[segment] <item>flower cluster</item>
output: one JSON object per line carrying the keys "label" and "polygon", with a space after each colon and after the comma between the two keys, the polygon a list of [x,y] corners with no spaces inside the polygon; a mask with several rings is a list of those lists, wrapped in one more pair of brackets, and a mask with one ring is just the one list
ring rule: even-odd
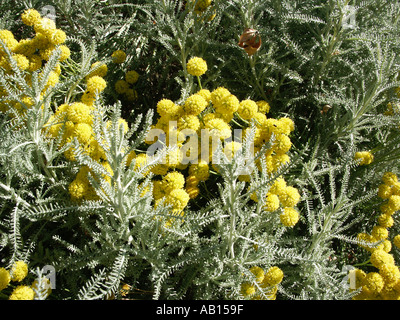
{"label": "flower cluster", "polygon": [[123,95],[126,99],[126,100],[131,102],[136,100],[138,96],[137,91],[134,86],[137,82],[139,78],[139,73],[134,70],[130,70],[125,73],[125,78],[123,79],[117,80],[115,84],[115,90],[118,94]]}
{"label": "flower cluster", "polygon": [[400,235],[397,235],[390,240],[389,229],[393,226],[394,222],[393,216],[400,210],[400,183],[396,174],[392,172],[386,172],[382,178],[383,182],[379,187],[377,196],[385,201],[381,206],[381,214],[376,221],[378,222],[372,229],[371,234],[363,233],[358,233],[358,239],[363,243],[359,244],[365,249],[371,253],[369,261],[376,270],[367,273],[360,269],[355,270],[356,282],[356,287],[362,290],[353,298],[359,300],[376,300],[380,299],[389,300],[400,300],[400,271],[398,266],[396,266],[394,258],[390,252],[392,249],[392,242],[398,248],[400,248]]}
{"label": "flower cluster", "polygon": [[[152,183],[154,183],[153,192],[154,198],[156,202],[155,204],[156,206],[161,202],[172,207],[172,212],[174,216],[183,216],[183,210],[187,205],[190,199],[189,194],[184,190],[185,178],[182,173],[176,171],[172,171],[163,176],[161,180],[156,180]],[[166,226],[170,226],[175,219],[168,219]]]}
{"label": "flower cluster", "polygon": [[270,267],[266,272],[261,268],[257,266],[253,266],[249,270],[255,278],[254,281],[246,281],[241,284],[241,294],[244,298],[248,299],[257,300],[263,300],[266,298],[269,300],[276,300],[276,294],[278,289],[278,285],[282,282],[284,275],[282,271],[279,267],[275,266]]}
{"label": "flower cluster", "polygon": [[[108,84],[104,79],[108,70],[107,65],[96,61],[92,65],[88,75],[85,77],[86,89],[82,95],[80,101],[59,105],[54,113],[50,118],[47,125],[47,132],[49,136],[53,138],[62,137],[60,147],[69,146],[64,153],[65,158],[69,161],[75,162],[75,154],[77,151],[72,143],[76,139],[78,142],[80,150],[102,165],[111,176],[112,173],[110,167],[106,160],[105,152],[103,148],[95,138],[93,128],[93,113],[96,107],[95,102],[98,95],[102,93]],[[69,185],[69,193],[73,201],[90,200],[96,200],[98,197],[88,178],[90,171],[87,167],[81,167],[75,178]],[[128,125],[124,119],[120,119],[120,123],[127,129]],[[104,175],[109,181],[109,176]]]}
{"label": "flower cluster", "polygon": [[[22,22],[28,26],[34,27],[34,37],[20,40],[15,39],[13,33],[7,30],[0,30],[0,38],[7,47],[11,54],[12,62],[1,45],[0,48],[0,67],[8,74],[12,75],[14,71],[11,65],[15,62],[17,67],[24,73],[25,79],[29,85],[32,76],[32,72],[39,71],[44,63],[49,60],[50,57],[56,49],[60,50],[59,62],[63,62],[70,57],[70,49],[65,45],[66,37],[65,32],[57,28],[53,20],[46,18],[42,18],[36,10],[32,9],[27,9],[21,16]],[[33,101],[29,96],[21,97],[21,101],[2,101],[0,104],[0,111],[5,112],[10,109],[10,105],[14,107],[18,112],[22,113],[33,105]],[[59,82],[59,78],[61,71],[61,65],[58,63],[55,68],[51,71],[42,94],[43,96],[49,88],[53,87]],[[6,95],[5,89],[0,88],[0,98]],[[39,73],[39,77],[43,77],[43,73]]]}
{"label": "flower cluster", "polygon": [[[180,181],[185,183],[180,195],[184,201],[178,203],[187,205],[189,199],[195,199],[200,195],[199,184],[208,180],[213,169],[217,174],[220,169],[214,158],[218,140],[223,144],[223,151],[229,160],[242,148],[242,143],[238,141],[232,141],[234,126],[240,122],[244,131],[243,139],[250,131],[250,126],[253,121],[255,126],[254,151],[260,153],[264,144],[271,142],[271,147],[263,154],[265,161],[257,161],[257,168],[272,175],[290,161],[288,153],[292,145],[289,135],[294,129],[294,123],[290,118],[284,117],[279,119],[267,118],[270,107],[266,101],[254,101],[250,99],[240,100],[226,88],[221,86],[211,91],[207,89],[201,89],[187,97],[182,104],[178,104],[166,98],[162,99],[157,103],[156,108],[159,117],[152,129],[159,130],[158,136],[147,136],[146,141],[149,144],[157,143],[171,148],[166,154],[165,161],[151,169],[155,175],[165,176],[173,172],[179,172]],[[265,198],[264,210],[268,212],[280,211],[280,222],[287,227],[293,227],[299,220],[300,216],[296,206],[301,198],[297,189],[288,185],[282,176],[272,184]],[[207,69],[206,61],[196,57],[189,60],[187,67],[189,73],[196,76],[204,74]],[[157,200],[162,196],[167,196],[168,192],[164,184],[159,181],[154,181],[154,196]],[[238,177],[241,181],[250,182],[250,175],[244,174]],[[250,199],[258,201],[257,197],[254,193]],[[167,203],[174,202],[167,199]]]}
{"label": "flower cluster", "polygon": [[[291,186],[288,186],[286,182],[283,177],[278,177],[270,187],[267,194],[265,199],[264,210],[267,212],[272,212],[276,211],[280,209],[280,220],[283,225],[287,227],[292,227],[296,225],[299,220],[300,216],[298,211],[295,207],[298,203],[300,201],[301,197],[297,189]],[[256,193],[251,194],[251,199],[257,202],[258,200]]]}
{"label": "flower cluster", "polygon": [[[28,272],[28,266],[23,260],[15,261],[11,268],[8,270],[2,267],[0,269],[0,292],[6,289],[10,286],[12,287],[9,296],[9,300],[34,300],[36,295],[35,288],[37,291],[37,281],[33,282],[30,286],[21,284],[23,280],[27,278]],[[51,294],[51,289],[50,286],[47,290],[47,295]]]}

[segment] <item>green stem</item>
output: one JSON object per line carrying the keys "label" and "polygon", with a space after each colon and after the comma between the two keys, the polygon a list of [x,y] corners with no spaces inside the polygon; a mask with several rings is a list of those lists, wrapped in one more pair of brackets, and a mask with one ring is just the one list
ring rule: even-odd
{"label": "green stem", "polygon": [[259,91],[263,99],[266,101],[268,100],[263,88],[262,84],[261,86],[260,80],[257,74],[255,66],[256,64],[256,54],[253,55],[249,57],[249,62],[253,76],[254,76],[255,84]]}
{"label": "green stem", "polygon": [[365,266],[369,265],[372,266],[370,263],[370,259],[368,259],[368,260],[361,263],[355,264],[354,263],[353,267],[358,267]]}
{"label": "green stem", "polygon": [[197,78],[200,90],[202,90],[202,88],[201,81],[199,76],[196,76]]}
{"label": "green stem", "polygon": [[231,175],[230,188],[229,206],[230,216],[230,227],[228,239],[227,246],[228,253],[232,261],[235,257],[234,246],[235,241],[236,229],[236,216],[234,206],[235,200],[236,202],[235,195],[235,179],[233,175]]}

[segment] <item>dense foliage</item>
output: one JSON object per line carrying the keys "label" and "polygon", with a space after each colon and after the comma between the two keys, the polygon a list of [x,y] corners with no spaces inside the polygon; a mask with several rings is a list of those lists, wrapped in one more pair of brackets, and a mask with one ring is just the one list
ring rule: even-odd
{"label": "dense foliage", "polygon": [[228,0],[149,1],[95,0],[23,0],[0,3],[0,297],[4,299],[316,299],[400,299],[400,229],[399,225],[400,197],[400,39],[400,3],[387,0],[330,0],[326,1]]}

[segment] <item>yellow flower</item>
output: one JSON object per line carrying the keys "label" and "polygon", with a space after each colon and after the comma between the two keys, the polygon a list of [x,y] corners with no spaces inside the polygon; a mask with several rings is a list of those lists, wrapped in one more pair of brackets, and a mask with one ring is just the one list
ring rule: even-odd
{"label": "yellow flower", "polygon": [[21,54],[13,54],[12,57],[15,61],[17,64],[18,68],[20,68],[22,70],[26,70],[28,69],[30,64],[28,58],[25,56]]}
{"label": "yellow flower", "polygon": [[224,113],[222,113],[216,112],[215,115],[216,118],[219,118],[223,120],[227,123],[231,122],[232,118],[233,120],[234,114],[235,113],[228,113],[230,112]]}
{"label": "yellow flower", "polygon": [[199,163],[192,163],[189,167],[189,176],[195,178],[196,178],[197,182],[200,181],[206,181],[209,177],[209,166],[207,162],[203,160],[201,160],[197,162]]}
{"label": "yellow flower", "polygon": [[388,253],[383,250],[379,249],[375,249],[372,253],[370,258],[371,264],[375,267],[379,269],[384,265],[389,264],[394,264],[394,259],[392,255]]}
{"label": "yellow flower", "polygon": [[385,281],[385,285],[390,286],[396,283],[400,278],[400,271],[398,267],[393,264],[386,264],[382,266],[381,267],[379,271],[380,275],[382,276]]}
{"label": "yellow flower", "polygon": [[398,248],[400,248],[400,235],[396,235],[393,239],[393,244]]}
{"label": "yellow flower", "polygon": [[59,77],[57,73],[53,71],[50,71],[48,79],[46,84],[46,88],[53,87],[59,82]]}
{"label": "yellow flower", "polygon": [[86,123],[91,125],[93,121],[93,118],[91,112],[92,111],[91,107],[83,103],[79,102],[75,102],[69,106],[67,110],[67,114],[68,120],[69,120],[75,123]]}
{"label": "yellow flower", "polygon": [[24,261],[18,260],[20,261],[16,261],[13,265],[10,272],[11,278],[12,281],[16,282],[20,282],[27,276],[28,272],[28,266]]}
{"label": "yellow flower", "polygon": [[255,277],[257,282],[260,283],[264,280],[265,274],[263,269],[257,266],[254,266],[250,268],[250,272],[254,274]]}
{"label": "yellow flower", "polygon": [[199,114],[206,108],[208,104],[207,102],[201,95],[197,94],[193,94],[187,98],[184,104],[184,111],[186,114],[197,115]]}
{"label": "yellow flower", "polygon": [[354,158],[359,165],[367,165],[373,162],[374,158],[374,156],[368,151],[363,151],[361,152],[356,152]]}
{"label": "yellow flower", "polygon": [[388,253],[389,252],[390,252],[392,248],[392,244],[390,240],[386,239],[382,241],[382,243],[377,246],[377,249],[381,249]]}
{"label": "yellow flower", "polygon": [[56,29],[49,38],[50,42],[54,45],[59,45],[63,44],[66,40],[66,35],[64,31],[59,29]]}
{"label": "yellow flower", "polygon": [[207,65],[206,61],[201,58],[197,57],[192,57],[187,63],[187,69],[188,73],[194,76],[200,76],[204,74],[207,70]]}
{"label": "yellow flower", "polygon": [[390,186],[398,182],[398,178],[396,174],[392,172],[385,172],[382,178],[382,180],[385,184]]}
{"label": "yellow flower", "polygon": [[132,88],[128,88],[130,89],[126,90],[125,95],[128,101],[134,101],[138,98],[138,94],[137,91]]}
{"label": "yellow flower", "polygon": [[238,111],[240,102],[239,101],[235,95],[231,94],[225,96],[221,99],[218,100],[214,105],[216,112],[223,114],[232,114],[237,111]]}
{"label": "yellow flower", "polygon": [[13,291],[9,297],[9,300],[34,300],[35,294],[34,290],[30,287],[29,286],[21,285],[22,286],[17,286]]}
{"label": "yellow flower", "polygon": [[279,195],[279,194],[283,194],[286,190],[286,185],[287,187],[286,181],[281,177],[279,177],[275,179],[272,185],[269,190],[269,192]]}
{"label": "yellow flower", "polygon": [[35,54],[34,54],[29,57],[29,66],[27,70],[28,71],[33,72],[41,68],[42,66],[42,59],[39,55]]}
{"label": "yellow flower", "polygon": [[241,294],[245,297],[249,297],[253,295],[256,291],[256,288],[249,282],[243,282],[245,283],[241,284],[241,291],[240,289]]}
{"label": "yellow flower", "polygon": [[[18,42],[14,37],[13,33],[11,31],[7,30],[0,30],[0,39],[3,40],[3,41],[8,48],[9,49],[12,51],[18,46]],[[0,46],[0,55],[4,52],[3,48],[4,47]]]}
{"label": "yellow flower", "polygon": [[60,62],[62,62],[69,58],[70,56],[70,50],[67,46],[63,45],[62,45],[58,47],[61,51],[60,59],[59,57]]}
{"label": "yellow flower", "polygon": [[211,101],[213,105],[217,105],[222,102],[223,99],[231,95],[230,91],[227,89],[223,87],[218,87],[211,92]]}
{"label": "yellow flower", "polygon": [[98,76],[103,77],[107,75],[108,69],[107,65],[98,61],[91,65],[91,70],[87,77],[89,78],[93,76]]}
{"label": "yellow flower", "polygon": [[396,211],[400,210],[400,196],[396,195],[391,195],[389,198],[388,204],[390,208],[394,211]]}
{"label": "yellow flower", "polygon": [[254,116],[258,111],[258,107],[256,103],[253,101],[248,99],[240,102],[237,112],[244,120],[249,120],[253,118]]}
{"label": "yellow flower", "polygon": [[391,187],[392,194],[395,195],[400,196],[400,182],[394,182],[392,186]]}
{"label": "yellow flower", "polygon": [[160,180],[153,180],[153,197],[156,202],[161,199],[167,195],[167,193],[164,187],[165,182]]}
{"label": "yellow flower", "polygon": [[33,42],[36,49],[42,50],[49,46],[50,43],[48,37],[44,34],[40,33],[36,33],[35,37],[33,38]]}
{"label": "yellow flower", "polygon": [[392,192],[392,190],[390,186],[386,184],[381,184],[378,188],[378,197],[380,197],[382,199],[387,199],[391,196]]}
{"label": "yellow flower", "polygon": [[92,127],[86,123],[78,123],[74,126],[73,135],[74,136],[78,139],[79,143],[84,144],[88,143],[92,137],[93,133]]}
{"label": "yellow flower", "polygon": [[21,39],[15,47],[13,51],[13,53],[21,54],[28,57],[28,58],[35,53],[36,49],[34,45],[34,41],[30,39]]}
{"label": "yellow flower", "polygon": [[124,80],[117,80],[114,87],[116,91],[118,94],[122,94],[124,93],[130,88],[128,82],[127,82]]}
{"label": "yellow flower", "polygon": [[264,278],[261,284],[261,287],[265,288],[270,286],[274,286],[277,285],[282,282],[284,275],[283,271],[278,267],[276,266],[272,266],[274,267],[270,267],[266,273],[265,272]]}
{"label": "yellow flower", "polygon": [[81,102],[89,106],[92,106],[94,103],[96,99],[96,94],[94,92],[86,91],[86,93],[85,91],[81,97]]}
{"label": "yellow flower", "polygon": [[380,206],[381,213],[382,212],[384,214],[389,215],[393,215],[395,212],[392,207],[390,207],[388,203],[385,203]]}
{"label": "yellow flower", "polygon": [[195,198],[199,195],[200,191],[200,190],[197,186],[191,185],[187,186],[186,186],[185,190],[188,194],[190,199],[194,199]]}
{"label": "yellow flower", "polygon": [[[359,245],[363,248],[368,251],[373,251],[373,248],[370,246],[369,245],[375,242],[376,242],[374,238],[370,235],[366,233],[359,233],[357,236],[357,240],[360,241]],[[365,245],[364,243],[365,241]]]}
{"label": "yellow flower", "polygon": [[185,177],[180,172],[174,171],[165,175],[162,179],[164,183],[163,185],[166,192],[168,193],[175,189],[181,189],[184,187],[185,181]]}
{"label": "yellow flower", "polygon": [[374,272],[369,272],[365,277],[363,281],[363,284],[370,290],[374,293],[379,293],[384,287],[384,280],[382,276],[378,273]]}
{"label": "yellow flower", "polygon": [[292,227],[296,225],[299,220],[299,212],[295,209],[291,207],[286,207],[285,209],[284,207],[284,211],[280,216],[280,220],[283,225],[287,227]]}
{"label": "yellow flower", "polygon": [[126,53],[124,51],[120,50],[117,50],[113,52],[111,56],[113,60],[114,63],[119,64],[123,63],[126,59]]}
{"label": "yellow flower", "polygon": [[224,149],[224,153],[227,158],[227,159],[231,161],[234,158],[238,151],[240,151],[242,148],[242,144],[236,141],[230,141],[232,142],[225,143]]}
{"label": "yellow flower", "polygon": [[372,237],[373,237],[377,240],[382,240],[387,238],[389,234],[388,230],[384,227],[377,225],[378,226],[374,226],[371,233]]}
{"label": "yellow flower", "polygon": [[50,38],[55,30],[56,30],[56,26],[54,21],[48,18],[45,17],[38,20],[34,23],[34,29],[36,33],[40,33]]}
{"label": "yellow flower", "polygon": [[257,101],[256,103],[258,107],[258,112],[263,113],[264,113],[264,114],[269,112],[270,110],[270,106],[267,101],[262,100]]}
{"label": "yellow flower", "polygon": [[193,132],[196,132],[200,127],[200,121],[197,116],[193,115],[183,115],[178,119],[177,124],[178,130],[181,131],[187,129]]}
{"label": "yellow flower", "polygon": [[291,207],[295,206],[299,202],[301,197],[297,189],[291,186],[287,186],[279,195],[279,199],[283,206],[286,207]]}
{"label": "yellow flower", "polygon": [[276,211],[280,206],[279,198],[276,194],[268,193],[266,197],[264,208],[265,211],[272,212]]}
{"label": "yellow flower", "polygon": [[275,138],[274,144],[273,146],[273,150],[278,153],[287,153],[290,149],[292,145],[290,138],[287,135],[283,134],[278,134]]}
{"label": "yellow flower", "polygon": [[196,2],[195,11],[197,10],[202,11],[203,11],[207,9],[212,3],[212,0],[199,0]]}
{"label": "yellow flower", "polygon": [[82,199],[87,193],[89,189],[89,184],[87,180],[77,178],[71,182],[68,188],[70,195],[72,200],[76,201]]}
{"label": "yellow flower", "polygon": [[186,186],[198,186],[198,185],[200,182],[199,178],[197,176],[193,175],[192,176],[189,172],[189,174],[186,178],[185,181],[186,179]]}
{"label": "yellow flower", "polygon": [[189,202],[190,198],[188,194],[185,190],[181,189],[175,189],[171,191],[167,195],[165,199],[165,204],[167,205],[171,205],[173,209],[178,210],[183,210]]}
{"label": "yellow flower", "polygon": [[2,267],[0,269],[0,291],[6,288],[9,284],[11,280],[11,277],[9,271]]}
{"label": "yellow flower", "polygon": [[22,21],[25,25],[32,26],[36,23],[41,19],[41,15],[40,14],[37,10],[33,9],[26,9],[21,16]]}
{"label": "yellow flower", "polygon": [[179,113],[180,109],[180,107],[172,101],[168,99],[161,99],[157,104],[156,109],[157,107],[157,112],[160,116],[165,118],[166,120],[174,117]]}
{"label": "yellow flower", "polygon": [[255,120],[255,125],[258,127],[256,128],[259,132],[260,131],[259,128],[262,127],[267,118],[265,114],[263,113],[258,112],[254,115],[253,119]]}
{"label": "yellow flower", "polygon": [[230,137],[232,133],[231,131],[231,127],[222,119],[218,118],[214,118],[207,121],[205,121],[205,125],[204,128],[209,130],[209,135],[221,139],[226,139]]}
{"label": "yellow flower", "polygon": [[294,130],[295,126],[294,122],[292,119],[285,117],[278,119],[278,128],[280,129],[281,133],[288,135]]}
{"label": "yellow flower", "polygon": [[277,119],[269,118],[263,123],[262,130],[262,135],[263,133],[264,140],[268,141],[273,133],[276,135],[282,132],[279,131],[279,123]]}
{"label": "yellow flower", "polygon": [[394,221],[391,215],[385,214],[381,214],[378,218],[378,222],[381,227],[388,228],[392,227],[394,223]]}
{"label": "yellow flower", "polygon": [[44,48],[45,49],[40,49],[39,52],[40,57],[44,60],[48,61],[56,48],[54,45],[50,45]]}
{"label": "yellow flower", "polygon": [[101,93],[106,88],[107,84],[105,80],[102,77],[98,76],[93,76],[89,78],[88,78],[86,82],[87,89],[89,92],[96,93]]}
{"label": "yellow flower", "polygon": [[[140,153],[142,154],[138,154],[135,158],[135,162],[134,169],[136,171],[142,171],[147,165],[149,160],[147,154],[145,153]],[[145,170],[147,171],[143,172],[143,175],[147,175],[150,171],[151,170]]]}
{"label": "yellow flower", "polygon": [[211,92],[207,89],[202,89],[198,91],[197,94],[201,95],[207,102],[210,102],[211,100]]}
{"label": "yellow flower", "polygon": [[[366,275],[366,274],[363,270],[359,269],[356,269],[352,272],[354,272],[355,280],[355,284],[354,282],[356,289],[357,289],[362,286],[363,281]],[[349,280],[350,282],[350,279]]]}
{"label": "yellow flower", "polygon": [[130,84],[134,84],[138,81],[139,75],[136,71],[132,70],[130,71],[129,71],[125,74],[125,78],[126,82],[128,82]]}

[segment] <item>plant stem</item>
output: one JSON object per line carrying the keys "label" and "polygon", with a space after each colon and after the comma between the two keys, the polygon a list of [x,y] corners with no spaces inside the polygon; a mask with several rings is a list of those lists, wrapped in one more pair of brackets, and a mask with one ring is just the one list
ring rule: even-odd
{"label": "plant stem", "polygon": [[233,174],[230,175],[231,179],[231,180],[229,184],[230,188],[229,204],[230,218],[230,227],[228,240],[227,247],[229,254],[230,258],[233,260],[235,257],[234,247],[236,231],[236,216],[235,211],[234,204],[236,200],[235,193],[236,182],[235,178]]}

